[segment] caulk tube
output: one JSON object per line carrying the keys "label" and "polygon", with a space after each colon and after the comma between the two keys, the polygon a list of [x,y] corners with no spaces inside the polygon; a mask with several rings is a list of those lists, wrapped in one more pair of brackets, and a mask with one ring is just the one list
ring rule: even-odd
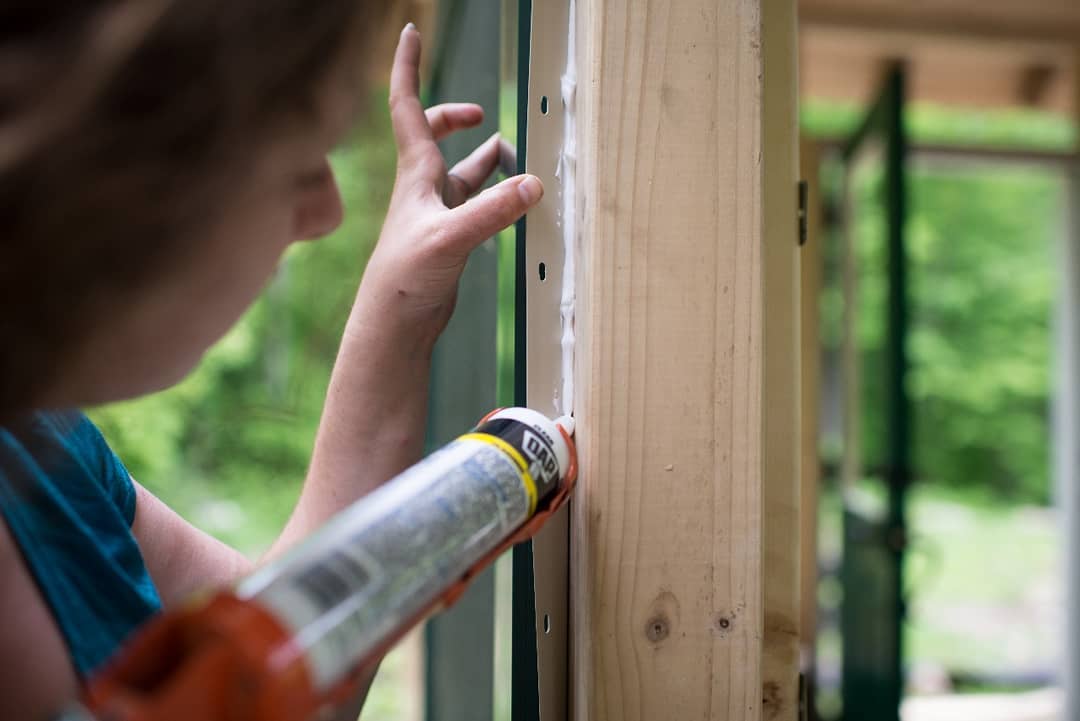
{"label": "caulk tube", "polygon": [[297,548],[240,584],[235,596],[261,606],[290,630],[290,653],[303,656],[314,688],[329,691],[439,602],[449,589],[470,574],[555,495],[574,462],[568,435],[573,430],[571,418],[559,419],[566,433],[544,415],[521,407],[490,413],[472,432],[465,434],[349,507]]}
{"label": "caulk tube", "polygon": [[349,699],[362,675],[412,625],[439,606],[452,602],[470,578],[512,544],[532,536],[568,495],[577,469],[570,418],[554,422],[534,411],[515,408],[493,412],[475,428],[350,506],[289,553],[241,582],[237,587],[166,611],[138,631],[115,658],[89,680],[82,696],[85,707],[73,707],[66,719],[85,721],[86,712],[110,721],[247,721],[306,721],[322,710]]}

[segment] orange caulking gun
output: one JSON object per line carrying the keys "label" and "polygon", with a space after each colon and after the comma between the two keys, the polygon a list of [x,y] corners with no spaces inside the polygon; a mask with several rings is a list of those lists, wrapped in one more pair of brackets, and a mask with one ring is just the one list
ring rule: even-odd
{"label": "orange caulking gun", "polygon": [[365,677],[399,638],[427,615],[456,601],[470,579],[512,545],[531,537],[566,500],[577,476],[572,417],[555,420],[520,407],[490,413],[479,425],[338,514],[319,531],[278,560],[257,571],[234,587],[152,620],[87,687],[81,704],[62,718],[111,721],[306,721],[351,700]]}

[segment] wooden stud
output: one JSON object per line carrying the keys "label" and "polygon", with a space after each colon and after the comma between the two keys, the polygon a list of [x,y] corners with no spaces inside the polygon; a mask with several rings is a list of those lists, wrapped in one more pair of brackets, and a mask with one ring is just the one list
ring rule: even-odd
{"label": "wooden stud", "polygon": [[800,591],[799,576],[800,515],[799,458],[799,313],[800,295],[798,215],[798,120],[796,63],[797,33],[794,12],[782,2],[764,2],[762,32],[764,75],[763,97],[764,283],[763,305],[764,423],[764,632],[762,656],[762,718],[766,721],[795,719],[798,706]]}
{"label": "wooden stud", "polygon": [[816,637],[818,568],[817,559],[817,537],[818,487],[820,480],[819,427],[821,377],[821,349],[819,333],[819,300],[822,278],[821,200],[819,183],[820,175],[820,152],[816,142],[804,138],[800,145],[800,159],[801,177],[808,182],[807,223],[807,239],[800,252],[801,303],[800,308],[801,423],[800,428],[801,455],[800,474],[800,637],[804,673],[813,673]]}
{"label": "wooden stud", "polygon": [[[795,476],[778,485],[766,484],[767,475],[797,462],[765,460],[773,451],[794,458],[796,413],[766,389],[771,382],[794,392],[794,338],[781,338],[783,325],[793,328],[796,249],[793,112],[766,122],[765,107],[794,101],[769,95],[773,81],[793,90],[793,34],[794,0],[687,0],[677,3],[630,3],[611,0],[577,0],[579,242],[577,284],[576,412],[582,476],[572,507],[572,717],[578,721],[757,720],[762,713],[765,536],[762,507],[779,499],[771,490],[793,487]],[[777,668],[778,697],[789,701],[792,671]],[[767,364],[763,347],[769,342],[789,359]],[[789,549],[780,551],[790,587],[796,587]],[[782,315],[766,322],[766,303]],[[798,525],[793,507],[786,515],[793,529]],[[778,709],[784,718],[794,718],[797,709]],[[788,150],[766,150],[773,139]],[[780,302],[762,299],[766,287]],[[785,167],[775,181],[768,174]]]}

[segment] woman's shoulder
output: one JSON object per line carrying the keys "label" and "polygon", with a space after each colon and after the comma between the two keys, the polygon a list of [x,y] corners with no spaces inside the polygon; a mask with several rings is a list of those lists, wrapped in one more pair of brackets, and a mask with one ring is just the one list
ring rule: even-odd
{"label": "woman's shoulder", "polygon": [[71,453],[91,455],[96,451],[100,434],[89,419],[79,410],[53,410],[49,411],[34,411],[4,421],[0,426],[0,449],[6,451],[0,458],[0,462],[12,459],[19,450],[34,456],[46,452],[53,452],[62,447]]}
{"label": "woman's shoulder", "polygon": [[82,411],[69,409],[65,410],[36,411],[29,414],[11,429],[18,440],[32,449],[64,447],[72,453],[89,457],[98,456],[108,450],[108,446],[98,429]]}
{"label": "woman's shoulder", "polygon": [[136,504],[133,483],[94,425],[82,413],[74,412],[34,413],[0,429],[0,524],[4,525],[27,573],[32,577],[67,645],[75,669],[84,676],[111,655],[130,631],[161,606],[130,528]]}
{"label": "woman's shoulder", "polygon": [[85,414],[77,410],[36,411],[0,427],[0,482],[8,486],[7,491],[21,497],[30,491],[56,493],[66,498],[69,503],[80,505],[106,500],[120,512],[130,526],[134,516],[135,494],[132,481],[126,468],[109,446],[99,430]]}

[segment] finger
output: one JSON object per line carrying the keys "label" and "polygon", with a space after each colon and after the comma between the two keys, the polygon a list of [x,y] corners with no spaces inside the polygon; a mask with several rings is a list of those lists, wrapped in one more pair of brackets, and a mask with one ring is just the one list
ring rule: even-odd
{"label": "finger", "polygon": [[543,196],[543,186],[539,179],[530,175],[521,175],[506,180],[484,191],[462,205],[447,212],[444,224],[444,239],[454,250],[468,252],[518,219]]}
{"label": "finger", "polygon": [[499,135],[495,134],[477,148],[468,156],[455,165],[448,175],[443,194],[444,202],[450,209],[458,206],[479,190],[495,170],[499,161]]}
{"label": "finger", "polygon": [[433,143],[433,136],[419,97],[419,65],[421,48],[419,33],[411,23],[402,30],[397,48],[391,73],[389,101],[391,119],[399,154],[405,155],[416,146],[422,147]]}
{"label": "finger", "polygon": [[428,108],[425,112],[426,119],[431,129],[435,141],[439,141],[452,133],[462,129],[474,127],[482,122],[484,116],[484,112],[481,106],[471,103],[445,103]]}

